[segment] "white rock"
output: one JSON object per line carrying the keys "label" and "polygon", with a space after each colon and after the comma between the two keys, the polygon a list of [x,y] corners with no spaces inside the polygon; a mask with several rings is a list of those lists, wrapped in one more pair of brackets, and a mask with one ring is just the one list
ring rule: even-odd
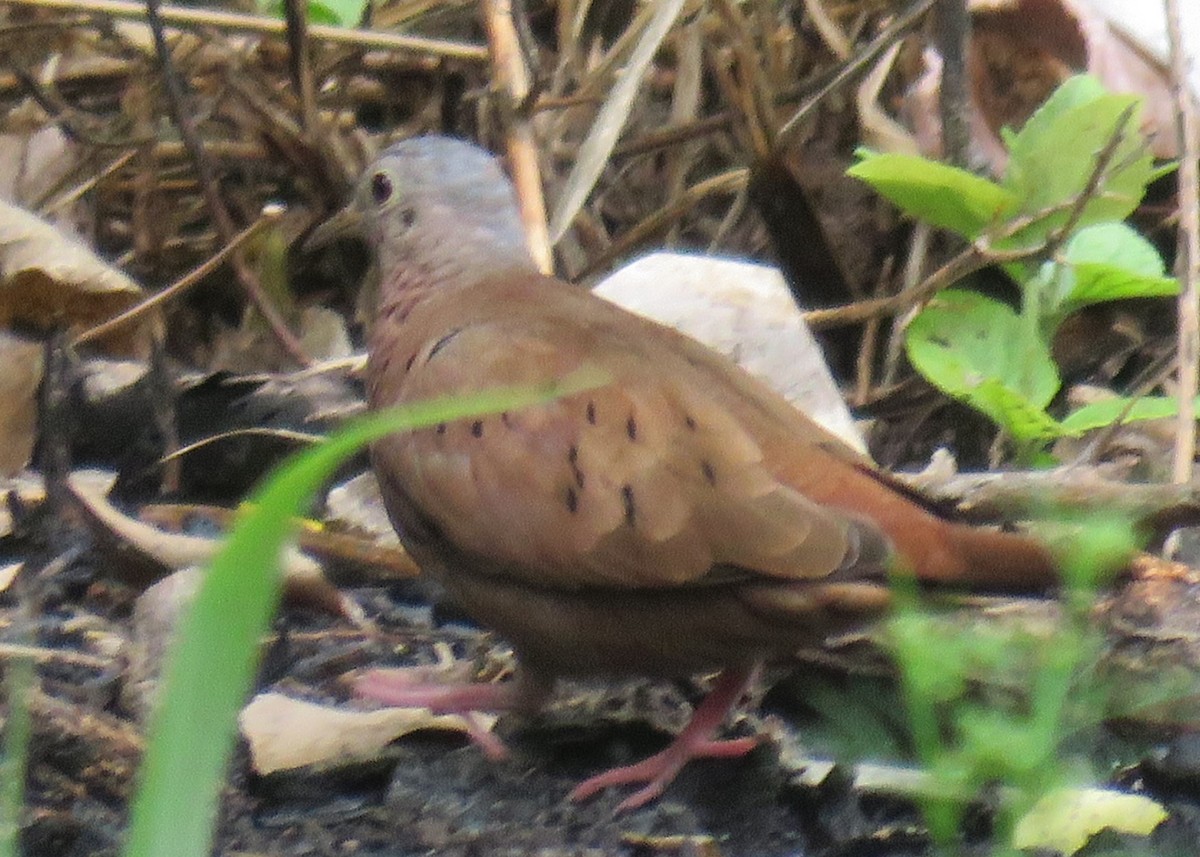
{"label": "white rock", "polygon": [[828,369],[823,354],[804,321],[778,269],[750,262],[694,255],[661,252],[638,259],[607,277],[594,289],[595,293],[629,310],[675,328],[721,352],[775,388],[800,409],[855,448],[865,452],[865,444]]}

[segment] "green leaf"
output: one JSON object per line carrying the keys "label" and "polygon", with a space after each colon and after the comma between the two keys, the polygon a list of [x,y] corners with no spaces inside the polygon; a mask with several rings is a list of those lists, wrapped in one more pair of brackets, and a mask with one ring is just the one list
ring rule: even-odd
{"label": "green leaf", "polygon": [[[345,27],[356,27],[362,19],[369,0],[309,0],[307,8],[307,20],[311,23]],[[279,18],[284,17],[284,9],[283,0],[260,0],[259,7],[264,13]]]}
{"label": "green leaf", "polygon": [[[336,24],[345,27],[356,27],[362,21],[368,4],[368,0],[318,0],[310,0],[310,17],[318,9],[330,15]],[[310,19],[315,21],[315,17]]]}
{"label": "green leaf", "polygon": [[966,171],[916,156],[899,154],[877,154],[861,148],[857,153],[862,160],[848,170],[847,174],[867,182],[879,193],[909,214],[972,239],[1017,204],[1017,197],[996,184]]}
{"label": "green leaf", "polygon": [[[961,649],[956,647],[957,641],[949,637],[935,618],[912,609],[892,615],[887,624],[888,640],[905,671],[906,689],[925,700],[941,703],[957,698],[965,691],[968,676],[964,659],[960,657]],[[948,658],[943,655],[948,649],[954,652],[955,658]],[[936,641],[938,645],[930,646],[930,640]],[[934,652],[943,652],[935,657]]]}
{"label": "green leaf", "polygon": [[1083,229],[1072,238],[1065,249],[1065,262],[1074,269],[1074,284],[1064,301],[1064,311],[1069,312],[1089,304],[1126,298],[1175,296],[1179,293],[1179,285],[1176,279],[1166,276],[1164,266],[1158,251],[1132,228],[1122,223],[1105,223]]}
{"label": "green leaf", "polygon": [[1102,223],[1081,230],[1067,243],[1060,261],[1045,263],[1034,278],[1027,283],[1027,289],[1040,296],[1039,313],[1043,320],[1043,328],[1052,331],[1065,316],[1087,305],[1119,299],[1178,295],[1179,285],[1175,279],[1165,276],[1163,263],[1156,249],[1129,226],[1121,223]]}
{"label": "green leaf", "polygon": [[990,417],[1020,442],[1057,437],[1061,432],[1057,422],[1044,412],[1061,384],[1049,349],[1030,326],[1006,305],[972,292],[951,290],[944,292],[913,320],[906,334],[906,351],[911,362],[929,381],[954,398],[961,399]]}
{"label": "green leaf", "polygon": [[[1076,436],[1092,430],[1108,426],[1119,420],[1124,424],[1150,420],[1174,418],[1178,412],[1178,401],[1175,397],[1147,396],[1134,400],[1127,397],[1115,397],[1083,406],[1069,414],[1061,423],[1065,433]],[[1200,420],[1200,398],[1195,403],[1196,416]]]}
{"label": "green leaf", "polygon": [[307,11],[309,23],[322,24],[332,26],[352,26],[354,22],[346,20],[327,4],[318,0],[310,0]]}
{"label": "green leaf", "polygon": [[240,519],[208,570],[180,629],[165,669],[160,705],[151,723],[149,743],[141,771],[141,785],[134,800],[126,857],[207,857],[218,796],[233,745],[236,713],[251,684],[258,657],[259,641],[278,599],[280,555],[297,516],[342,461],[372,440],[400,431],[457,419],[517,409],[600,385],[605,379],[599,372],[584,370],[557,384],[506,390],[423,403],[373,414],[354,422],[328,438],[323,444],[285,462],[249,500],[250,513]]}
{"label": "green leaf", "polygon": [[989,416],[1018,441],[1025,442],[1048,440],[1062,436],[1061,427],[1043,408],[1039,408],[1028,398],[996,378],[987,378],[965,397],[966,402]]}
{"label": "green leaf", "polygon": [[1171,161],[1160,164],[1151,171],[1148,183],[1152,183],[1171,174],[1177,170],[1179,166],[1178,161]]}
{"label": "green leaf", "polygon": [[1134,274],[1150,278],[1162,278],[1166,273],[1161,257],[1155,247],[1125,223],[1114,222],[1091,226],[1077,232],[1065,246],[1064,259],[1070,264],[1098,263],[1122,269]]}
{"label": "green leaf", "polygon": [[1176,279],[1169,277],[1145,277],[1114,266],[1096,263],[1084,263],[1075,266],[1075,282],[1065,308],[1067,312],[1095,303],[1129,298],[1166,297],[1178,295],[1180,286]]}
{"label": "green leaf", "polygon": [[1095,197],[1086,204],[1078,223],[1082,226],[1097,222],[1122,220],[1138,205],[1153,174],[1152,157],[1140,131],[1140,101],[1136,96],[1108,94],[1094,78],[1079,75],[1063,83],[1017,134],[1006,134],[1011,160],[1001,185],[1020,200],[1019,213],[1035,218],[1032,224],[996,246],[1005,250],[1036,246],[1068,220],[1073,202],[1086,187],[1099,156],[1119,127],[1123,135],[1104,172]]}

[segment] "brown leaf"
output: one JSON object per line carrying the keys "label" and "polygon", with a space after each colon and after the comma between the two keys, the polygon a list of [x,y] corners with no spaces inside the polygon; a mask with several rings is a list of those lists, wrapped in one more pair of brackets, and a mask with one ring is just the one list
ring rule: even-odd
{"label": "brown leaf", "polygon": [[[257,695],[239,715],[239,728],[248,742],[253,768],[261,774],[312,765],[372,757],[393,740],[418,730],[469,731],[467,721],[461,715],[434,715],[426,708],[388,708],[366,711],[325,706],[299,700],[275,693]],[[496,720],[493,716],[486,723],[489,729]]]}
{"label": "brown leaf", "polygon": [[[47,331],[64,327],[77,333],[126,309],[143,299],[143,290],[124,273],[110,266],[91,251],[30,212],[0,200],[0,328],[20,327]],[[143,323],[123,328],[103,340],[102,345],[110,351],[130,356],[143,356],[148,342],[149,326]]]}
{"label": "brown leaf", "polygon": [[0,375],[0,476],[14,476],[29,463],[35,441],[37,393],[43,370],[43,350],[41,345],[0,331],[0,366],[4,367]]}

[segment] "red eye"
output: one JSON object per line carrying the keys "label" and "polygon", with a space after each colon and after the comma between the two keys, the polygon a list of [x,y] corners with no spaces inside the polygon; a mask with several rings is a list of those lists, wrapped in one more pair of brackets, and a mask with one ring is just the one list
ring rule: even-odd
{"label": "red eye", "polygon": [[390,177],[382,171],[374,175],[371,180],[371,194],[374,201],[378,206],[385,203],[392,197],[393,187]]}

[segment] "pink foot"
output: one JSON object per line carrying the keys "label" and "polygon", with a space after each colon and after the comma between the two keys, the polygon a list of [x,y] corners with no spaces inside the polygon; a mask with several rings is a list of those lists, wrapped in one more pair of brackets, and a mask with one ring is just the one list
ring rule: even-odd
{"label": "pink foot", "polygon": [[592,777],[579,784],[570,794],[570,799],[576,801],[584,800],[602,790],[613,786],[637,783],[648,784],[618,804],[616,811],[623,812],[637,808],[658,798],[687,762],[695,758],[715,757],[730,758],[742,756],[759,744],[756,737],[699,742],[693,747],[684,747],[677,742],[672,743],[667,749],[636,764],[614,768]]}
{"label": "pink foot", "polygon": [[427,708],[437,714],[459,714],[466,720],[468,738],[491,760],[497,761],[507,757],[508,751],[502,741],[488,728],[479,715],[483,711],[502,711],[516,707],[519,703],[517,690],[512,683],[495,684],[487,683],[437,683],[431,680],[431,672],[427,667],[371,670],[358,677],[354,683],[354,693],[361,698],[374,700],[393,707]]}
{"label": "pink foot", "polygon": [[570,793],[570,799],[576,801],[587,799],[601,790],[618,785],[641,783],[647,784],[618,805],[617,812],[622,812],[639,807],[659,797],[687,762],[695,758],[731,758],[743,755],[758,745],[758,738],[716,740],[712,738],[729,711],[741,698],[746,688],[755,678],[757,668],[746,669],[728,669],[721,673],[714,688],[696,710],[685,728],[666,749],[636,764],[614,768],[585,780]]}
{"label": "pink foot", "polygon": [[401,669],[367,671],[354,680],[354,693],[363,699],[377,701],[396,708],[427,708],[435,714],[460,714],[467,723],[467,737],[493,762],[509,756],[509,751],[480,718],[479,712],[500,712],[535,706],[549,690],[519,673],[515,681],[493,684],[481,682],[437,682],[437,675],[446,676],[446,669],[414,666]]}
{"label": "pink foot", "polygon": [[508,683],[437,682],[426,667],[392,669],[374,669],[362,674],[353,683],[354,692],[359,697],[373,700],[395,707],[426,707],[437,713],[462,713],[476,711],[504,711],[516,706],[514,687]]}

